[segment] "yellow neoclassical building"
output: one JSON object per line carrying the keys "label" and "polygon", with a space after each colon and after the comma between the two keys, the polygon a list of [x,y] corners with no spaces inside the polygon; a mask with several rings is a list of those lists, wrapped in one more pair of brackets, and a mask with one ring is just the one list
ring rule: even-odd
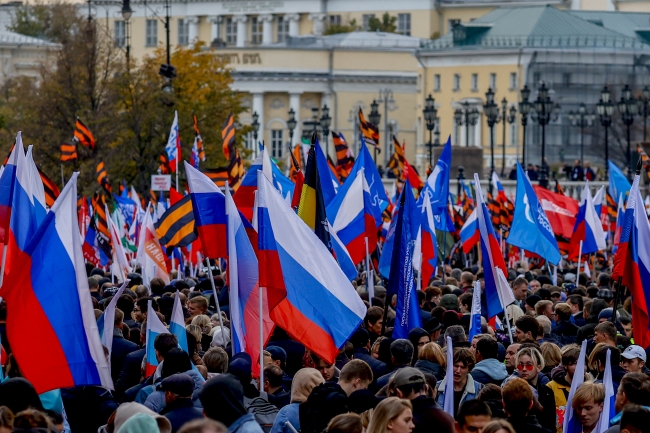
{"label": "yellow neoclassical building", "polygon": [[[572,126],[567,113],[579,110],[581,102],[592,112],[604,85],[608,85],[614,99],[626,83],[638,91],[645,85],[644,60],[649,49],[650,1],[577,0],[569,1],[441,1],[407,0],[398,3],[386,0],[346,2],[338,0],[230,1],[171,1],[170,42],[172,48],[199,40],[208,42],[209,50],[231,64],[235,89],[242,92],[249,110],[237,120],[244,125],[252,122],[254,112],[259,123],[258,138],[269,144],[275,158],[287,158],[289,109],[294,111],[297,126],[293,133],[293,143],[317,124],[326,105],[331,119],[330,130],[343,133],[348,142],[358,146],[358,108],[369,118],[372,101],[376,101],[382,150],[376,162],[384,166],[392,151],[392,135],[407,143],[406,157],[423,173],[429,160],[430,142],[444,142],[450,134],[454,145],[482,148],[485,166],[490,166],[490,130],[485,106],[487,89],[492,89],[499,113],[506,98],[506,120],[498,118],[494,128],[495,167],[510,167],[523,151],[523,130],[519,113],[520,89],[527,84],[531,90],[530,102],[534,102],[540,82],[546,83],[555,106],[554,117],[543,133],[536,119],[529,118],[526,135],[526,161],[540,164],[542,140],[549,164],[561,164],[581,155],[602,165],[602,132],[597,121],[581,130]],[[128,22],[122,16],[123,3],[111,1],[92,1],[94,14],[121,47],[129,46],[132,57],[141,58],[167,42],[164,21],[167,3],[159,1],[133,2]],[[435,128],[429,132],[423,111],[430,94],[436,111]],[[612,134],[612,153],[622,147],[621,134]],[[383,14],[388,13],[390,32],[383,26]],[[335,157],[330,135],[327,153]],[[247,142],[256,149],[252,135]]]}

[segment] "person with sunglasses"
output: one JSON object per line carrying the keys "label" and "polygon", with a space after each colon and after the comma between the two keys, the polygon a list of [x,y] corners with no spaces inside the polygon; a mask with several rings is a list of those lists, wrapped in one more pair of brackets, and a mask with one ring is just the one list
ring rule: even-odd
{"label": "person with sunglasses", "polygon": [[552,431],[556,431],[556,416],[554,392],[551,388],[547,386],[551,379],[540,371],[544,370],[545,363],[544,359],[538,349],[531,347],[524,347],[519,350],[515,359],[516,371],[508,378],[504,381],[503,387],[511,380],[515,378],[519,378],[523,379],[536,391],[539,402],[543,408],[541,412],[533,410],[531,413],[535,414],[541,426]]}

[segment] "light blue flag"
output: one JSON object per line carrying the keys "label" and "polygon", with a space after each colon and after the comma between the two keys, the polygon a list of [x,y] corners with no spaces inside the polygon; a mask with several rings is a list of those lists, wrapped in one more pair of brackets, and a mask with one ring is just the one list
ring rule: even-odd
{"label": "light blue flag", "polygon": [[539,201],[531,184],[521,166],[517,162],[517,187],[513,223],[508,237],[506,241],[510,244],[539,255],[552,264],[557,265],[561,259],[561,257],[556,239],[549,221]]}
{"label": "light blue flag", "polygon": [[412,263],[413,253],[419,225],[419,214],[415,212],[416,208],[414,198],[410,188],[403,188],[400,200],[400,207],[395,228],[393,249],[391,259],[390,276],[387,288],[387,299],[391,299],[393,294],[397,295],[396,315],[393,333],[393,338],[408,338],[408,334],[411,329],[422,326],[417,296],[415,292],[414,275]]}
{"label": "light blue flag", "polygon": [[623,195],[624,200],[631,187],[631,185],[627,178],[621,170],[610,160],[608,160],[609,189],[609,194],[614,200],[618,202],[619,196]]}
{"label": "light blue flag", "polygon": [[329,166],[327,159],[317,139],[315,146],[315,152],[317,168],[320,178],[320,183],[322,191],[324,204],[327,206],[332,202],[338,191],[340,185]]}
{"label": "light blue flag", "polygon": [[481,285],[480,281],[476,281],[474,285],[474,289],[473,294],[471,310],[470,323],[468,341],[471,342],[475,336],[481,333]]}
{"label": "light blue flag", "polygon": [[134,201],[127,197],[120,196],[113,194],[114,198],[125,222],[130,228],[133,223],[136,212],[137,206]]}
{"label": "light blue flag", "polygon": [[442,211],[447,209],[449,194],[449,184],[452,156],[451,141],[451,137],[449,137],[437,162],[426,182],[424,189],[429,191],[429,195],[431,200],[431,204],[434,215],[439,215]]}
{"label": "light blue flag", "polygon": [[275,163],[272,163],[272,171],[273,183],[276,188],[286,200],[290,203],[295,189],[295,185],[288,177],[284,175]]}
{"label": "light blue flag", "polygon": [[370,191],[372,208],[372,212],[378,227],[382,223],[382,213],[388,206],[389,202],[385,189],[378,171],[376,167],[372,156],[368,149],[361,135],[361,149],[352,169],[346,181],[353,182],[356,177],[357,172],[362,169],[364,170],[364,175]]}

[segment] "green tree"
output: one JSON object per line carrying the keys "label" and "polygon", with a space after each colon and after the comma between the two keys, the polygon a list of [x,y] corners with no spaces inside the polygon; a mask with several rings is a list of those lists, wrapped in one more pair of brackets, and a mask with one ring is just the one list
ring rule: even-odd
{"label": "green tree", "polygon": [[397,16],[390,16],[388,12],[385,12],[382,16],[381,20],[375,17],[370,18],[368,25],[368,31],[378,31],[383,32],[394,33],[397,28],[396,24],[397,20]]}
{"label": "green tree", "polygon": [[324,32],[325,35],[329,35],[345,33],[350,33],[359,30],[359,27],[356,22],[356,19],[352,19],[346,24],[336,25],[338,24],[329,24]]}

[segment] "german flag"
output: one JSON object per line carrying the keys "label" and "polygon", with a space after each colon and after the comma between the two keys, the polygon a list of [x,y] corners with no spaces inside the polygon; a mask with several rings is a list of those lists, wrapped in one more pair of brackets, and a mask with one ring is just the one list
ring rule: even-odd
{"label": "german flag", "polygon": [[359,114],[358,112],[360,127],[365,142],[368,146],[373,145],[380,153],[381,149],[379,147],[379,135],[378,128],[370,123],[371,122],[366,121],[361,108],[359,108]]}
{"label": "german flag", "polygon": [[230,160],[228,168],[228,180],[229,186],[235,193],[240,186],[245,174],[244,166],[239,152],[236,148],[233,148],[233,156]]}
{"label": "german flag", "polygon": [[228,172],[229,174],[228,167],[221,167],[213,169],[203,169],[200,171],[210,178],[217,186],[221,188],[225,188],[226,183],[229,179]]}
{"label": "german flag", "polygon": [[195,232],[195,223],[191,198],[191,195],[186,195],[179,201],[168,209],[155,224],[155,228],[161,244],[165,245],[168,251],[177,247],[183,247],[188,245],[198,238]]}
{"label": "german flag", "polygon": [[96,168],[97,181],[108,193],[112,193],[112,188],[110,184],[104,162],[101,159]]}
{"label": "german flag", "polygon": [[60,158],[61,162],[65,162],[70,161],[77,160],[78,157],[76,143],[65,142],[60,145],[61,152],[61,156]]}
{"label": "german flag", "polygon": [[89,147],[92,151],[96,151],[96,141],[94,136],[90,130],[86,126],[79,118],[77,117],[74,132],[74,138],[81,144],[86,147]]}
{"label": "german flag", "polygon": [[195,114],[193,117],[193,126],[196,136],[197,140],[198,156],[201,161],[205,161],[205,152],[203,142],[198,126],[198,120]]}
{"label": "german flag", "polygon": [[336,167],[338,176],[341,182],[344,182],[347,178],[353,167],[354,163],[354,158],[347,142],[342,133],[336,133],[332,131],[332,135],[337,157],[337,162]]}
{"label": "german flag", "polygon": [[392,171],[396,178],[403,178],[404,168],[404,163],[405,159],[404,150],[395,137],[393,135],[394,148],[394,152],[390,159],[386,168],[392,170]]}
{"label": "german flag", "polygon": [[230,160],[234,150],[236,146],[236,139],[235,135],[236,133],[234,121],[234,116],[232,112],[231,112],[224,123],[221,134],[223,142],[223,152],[227,160]]}
{"label": "german flag", "polygon": [[328,248],[330,248],[330,237],[328,229],[326,225],[327,220],[326,213],[316,160],[315,147],[313,144],[309,150],[305,173],[305,180],[302,188],[300,201],[298,209],[298,215],[315,233]]}
{"label": "german flag", "polygon": [[159,154],[159,169],[161,174],[171,174],[171,168],[168,157],[165,151]]}
{"label": "german flag", "polygon": [[40,168],[37,168],[44,187],[44,191],[45,195],[46,205],[51,208],[54,204],[55,200],[57,199],[60,194],[60,191],[58,187],[52,180],[48,178]]}

